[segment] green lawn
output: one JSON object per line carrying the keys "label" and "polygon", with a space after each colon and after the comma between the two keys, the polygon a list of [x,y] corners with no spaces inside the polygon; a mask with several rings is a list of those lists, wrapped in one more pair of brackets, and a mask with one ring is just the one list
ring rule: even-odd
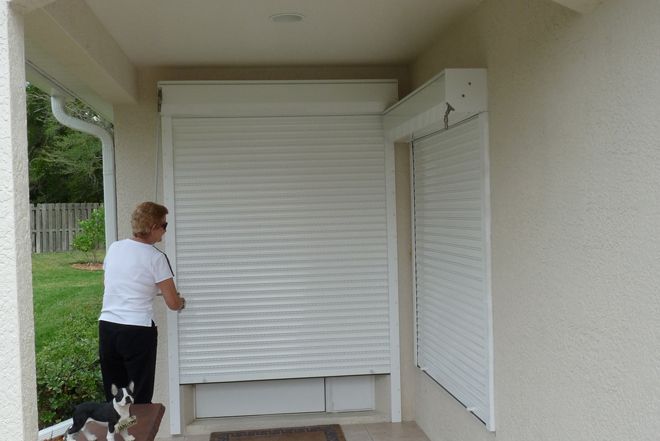
{"label": "green lawn", "polygon": [[67,317],[73,312],[82,314],[86,317],[98,317],[101,308],[103,292],[103,271],[89,271],[72,268],[71,264],[85,260],[85,254],[78,252],[60,252],[56,253],[32,254],[34,303],[35,340],[37,353],[52,339],[57,329],[62,326]]}

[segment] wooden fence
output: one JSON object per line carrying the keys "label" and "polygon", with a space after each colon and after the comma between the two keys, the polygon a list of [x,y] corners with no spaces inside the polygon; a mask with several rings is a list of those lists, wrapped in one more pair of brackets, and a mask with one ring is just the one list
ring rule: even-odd
{"label": "wooden fence", "polygon": [[68,251],[72,249],[72,244],[75,234],[80,231],[79,221],[89,218],[91,211],[103,205],[99,203],[48,203],[44,204],[30,204],[30,217],[32,252],[37,253],[60,251]]}

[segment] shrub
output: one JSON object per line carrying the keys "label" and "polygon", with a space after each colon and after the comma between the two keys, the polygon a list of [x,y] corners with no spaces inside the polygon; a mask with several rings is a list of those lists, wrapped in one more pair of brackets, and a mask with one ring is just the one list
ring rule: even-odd
{"label": "shrub", "polygon": [[79,225],[82,231],[75,236],[72,244],[74,249],[84,252],[88,255],[88,259],[91,258],[91,262],[99,262],[97,251],[101,248],[105,241],[104,214],[104,207],[97,208],[99,209],[94,209],[88,219],[79,221]]}
{"label": "shrub", "polygon": [[69,315],[53,340],[37,354],[37,383],[39,424],[40,428],[47,427],[72,417],[73,406],[86,401],[105,401],[98,357],[98,325],[94,316],[85,315],[80,311]]}

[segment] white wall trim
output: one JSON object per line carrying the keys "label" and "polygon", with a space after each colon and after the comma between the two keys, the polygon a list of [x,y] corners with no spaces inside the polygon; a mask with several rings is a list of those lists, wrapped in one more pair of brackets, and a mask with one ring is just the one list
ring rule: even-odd
{"label": "white wall trim", "polygon": [[398,266],[396,206],[396,182],[395,159],[395,147],[393,143],[385,142],[385,165],[387,208],[388,264],[389,294],[390,342],[391,351],[390,374],[390,390],[391,422],[401,422],[402,417],[401,400],[401,377],[400,354],[399,302],[398,291]]}
{"label": "white wall trim", "polygon": [[411,275],[412,285],[411,289],[413,305],[412,309],[413,315],[413,357],[415,366],[419,368],[418,355],[417,334],[416,330],[418,329],[417,316],[417,301],[416,278],[416,266],[415,229],[414,200],[414,152],[411,144],[409,150],[409,166],[410,180],[409,184],[410,188],[410,212],[411,234]]}
{"label": "white wall trim", "polygon": [[[178,320],[178,312],[167,310],[167,330],[169,397],[170,434],[175,435],[181,434],[182,419],[181,408],[181,399],[179,375],[179,369]],[[161,123],[161,131],[163,174],[164,200],[165,206],[172,208],[175,204],[174,197],[174,185],[172,127],[172,117],[163,117]],[[168,215],[170,238],[166,243],[166,252],[176,276],[176,248],[175,244],[176,230],[175,214],[172,210]]]}
{"label": "white wall trim", "polygon": [[491,231],[492,217],[490,200],[491,196],[490,177],[489,132],[489,123],[488,112],[483,112],[478,116],[479,120],[480,129],[482,136],[482,169],[484,185],[484,193],[482,203],[482,209],[484,214],[483,223],[485,254],[484,253],[485,261],[486,289],[489,294],[487,297],[487,310],[489,334],[489,392],[491,416],[486,425],[488,430],[494,431],[496,426],[495,405],[494,397],[495,393],[494,384],[494,335],[493,312],[492,285],[492,254]]}
{"label": "white wall trim", "polygon": [[47,441],[51,440],[56,437],[66,434],[68,428],[72,426],[73,422],[72,418],[61,422],[49,427],[39,430],[37,440],[40,441]]}

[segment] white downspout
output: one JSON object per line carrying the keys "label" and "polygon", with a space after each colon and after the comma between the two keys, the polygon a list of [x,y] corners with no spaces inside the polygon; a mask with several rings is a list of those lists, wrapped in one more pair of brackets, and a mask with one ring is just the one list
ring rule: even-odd
{"label": "white downspout", "polygon": [[105,217],[105,232],[106,250],[117,238],[116,190],[115,173],[114,150],[114,141],[110,133],[101,127],[93,124],[73,117],[66,113],[65,108],[65,99],[62,95],[52,94],[51,99],[52,113],[61,124],[75,130],[80,131],[95,136],[101,140],[102,148],[103,178],[103,186]]}

